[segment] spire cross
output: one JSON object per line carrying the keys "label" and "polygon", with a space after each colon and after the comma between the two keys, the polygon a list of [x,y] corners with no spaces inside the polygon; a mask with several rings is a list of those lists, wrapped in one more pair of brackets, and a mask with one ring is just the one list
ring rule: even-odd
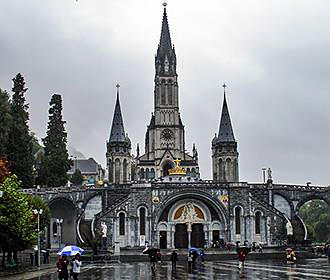
{"label": "spire cross", "polygon": [[165,0],[162,5],[164,6],[165,9],[167,5],[167,4],[166,0]]}
{"label": "spire cross", "polygon": [[224,95],[226,93],[226,89],[227,85],[225,84],[222,85],[222,86],[224,89]]}
{"label": "spire cross", "polygon": [[119,91],[120,85],[118,82],[116,85],[117,91],[117,95],[119,95]]}

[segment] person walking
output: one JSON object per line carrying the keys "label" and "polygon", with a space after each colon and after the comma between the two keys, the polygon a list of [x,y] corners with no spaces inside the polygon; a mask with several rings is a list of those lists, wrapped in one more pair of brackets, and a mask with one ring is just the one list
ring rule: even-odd
{"label": "person walking", "polygon": [[176,252],[174,250],[171,255],[172,269],[172,271],[176,271],[176,263],[178,259],[178,256]]}
{"label": "person walking", "polygon": [[245,250],[239,250],[238,253],[239,264],[238,269],[242,271],[243,270],[244,270],[245,261],[246,259],[246,255],[244,251]]}
{"label": "person walking", "polygon": [[78,276],[80,272],[80,268],[82,264],[82,262],[80,260],[80,255],[81,254],[77,253],[74,258],[72,262],[73,270],[72,275],[74,280],[78,280]]}
{"label": "person walking", "polygon": [[56,265],[57,267],[58,276],[59,280],[68,280],[69,277],[68,272],[68,266],[69,262],[66,255],[62,255],[64,256],[61,256]]}

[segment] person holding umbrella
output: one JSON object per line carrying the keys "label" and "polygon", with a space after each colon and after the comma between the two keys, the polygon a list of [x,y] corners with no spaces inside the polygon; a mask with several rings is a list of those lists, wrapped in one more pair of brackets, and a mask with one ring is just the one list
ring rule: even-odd
{"label": "person holding umbrella", "polygon": [[78,252],[73,259],[72,261],[73,271],[72,275],[74,280],[78,280],[78,275],[80,272],[80,268],[82,264],[82,262],[80,260],[80,255]]}
{"label": "person holding umbrella", "polygon": [[58,276],[59,280],[68,280],[69,275],[68,274],[68,270],[69,260],[68,262],[66,254],[63,254],[58,261],[56,265],[57,267]]}

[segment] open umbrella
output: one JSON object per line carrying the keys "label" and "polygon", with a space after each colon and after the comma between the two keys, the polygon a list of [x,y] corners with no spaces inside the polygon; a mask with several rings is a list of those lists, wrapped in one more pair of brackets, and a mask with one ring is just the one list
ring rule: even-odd
{"label": "open umbrella", "polygon": [[201,255],[202,254],[200,250],[198,248],[192,247],[190,248],[189,248],[188,252],[191,253],[198,253],[196,254]]}
{"label": "open umbrella", "polygon": [[144,254],[148,254],[150,255],[155,254],[161,250],[157,248],[148,248],[148,247],[144,249],[142,253]]}
{"label": "open umbrella", "polygon": [[66,246],[60,250],[57,254],[58,255],[62,256],[64,255],[69,256],[73,256],[77,254],[77,253],[82,254],[84,250],[81,248],[77,246],[72,245],[70,246]]}

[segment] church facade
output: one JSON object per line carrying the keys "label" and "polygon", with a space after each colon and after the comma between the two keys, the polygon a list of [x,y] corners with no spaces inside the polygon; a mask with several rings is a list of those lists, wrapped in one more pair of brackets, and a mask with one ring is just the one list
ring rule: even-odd
{"label": "church facade", "polygon": [[149,245],[165,248],[205,247],[226,242],[246,241],[267,244],[272,244],[286,234],[286,217],[273,206],[274,200],[269,191],[272,185],[271,175],[266,185],[252,185],[239,181],[239,155],[230,116],[225,91],[219,129],[209,146],[212,151],[212,180],[200,180],[199,175],[198,152],[194,144],[191,154],[186,152],[185,131],[180,113],[176,51],[171,41],[166,6],[164,8],[160,40],[155,58],[154,97],[154,109],[145,136],[145,150],[140,155],[140,146],[137,147],[136,156],[132,156],[131,142],[125,131],[119,96],[119,86],[117,86],[117,97],[106,155],[108,179],[108,186],[103,189],[102,198],[102,211],[96,215],[93,228],[99,228],[103,221],[107,226],[107,246],[133,247]]}

